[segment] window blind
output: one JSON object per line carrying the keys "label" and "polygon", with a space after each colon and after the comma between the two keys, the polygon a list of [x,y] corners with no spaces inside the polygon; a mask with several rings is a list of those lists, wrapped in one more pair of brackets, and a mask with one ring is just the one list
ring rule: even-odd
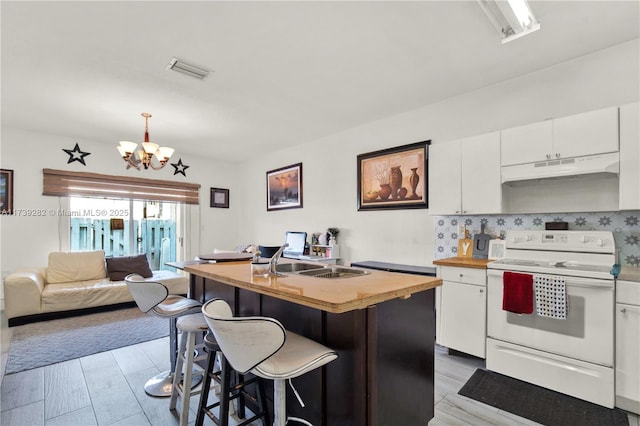
{"label": "window blind", "polygon": [[199,204],[199,192],[200,184],[176,182],[172,181],[129,177],[130,176],[117,176],[83,172],[77,172],[49,169],[43,169],[43,195],[58,196],[74,196],[124,199],[168,201],[190,204]]}

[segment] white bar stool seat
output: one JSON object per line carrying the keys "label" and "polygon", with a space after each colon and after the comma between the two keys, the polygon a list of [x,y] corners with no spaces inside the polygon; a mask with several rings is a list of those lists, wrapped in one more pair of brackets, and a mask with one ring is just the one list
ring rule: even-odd
{"label": "white bar stool seat", "polygon": [[[204,304],[202,309],[205,319],[214,335],[223,354],[234,369],[241,373],[251,372],[258,377],[274,380],[274,426],[283,426],[290,420],[310,425],[306,420],[292,417],[286,418],[286,380],[298,377],[310,371],[323,366],[337,358],[336,352],[310,339],[285,330],[281,323],[273,318],[256,316],[248,317],[233,317],[231,309],[227,303],[220,299],[214,299]],[[296,396],[303,406],[302,402],[294,388]]]}

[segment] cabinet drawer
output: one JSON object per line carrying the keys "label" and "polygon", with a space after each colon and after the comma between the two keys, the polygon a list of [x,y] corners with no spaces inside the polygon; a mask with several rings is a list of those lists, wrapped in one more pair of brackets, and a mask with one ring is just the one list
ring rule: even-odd
{"label": "cabinet drawer", "polygon": [[616,302],[631,305],[636,305],[640,306],[640,282],[622,281],[616,281]]}
{"label": "cabinet drawer", "polygon": [[445,281],[451,281],[484,286],[486,285],[486,270],[482,269],[459,267],[449,267],[441,266],[441,278]]}

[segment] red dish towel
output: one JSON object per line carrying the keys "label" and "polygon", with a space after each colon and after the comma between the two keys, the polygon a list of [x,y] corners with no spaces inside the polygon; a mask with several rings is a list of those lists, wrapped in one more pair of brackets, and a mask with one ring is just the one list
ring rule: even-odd
{"label": "red dish towel", "polygon": [[503,310],[520,314],[529,314],[533,313],[533,276],[529,274],[524,274],[505,271],[503,275]]}

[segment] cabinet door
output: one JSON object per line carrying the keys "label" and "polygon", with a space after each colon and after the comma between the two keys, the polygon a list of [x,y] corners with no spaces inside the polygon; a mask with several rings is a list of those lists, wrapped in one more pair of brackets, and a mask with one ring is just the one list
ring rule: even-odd
{"label": "cabinet door", "polygon": [[560,118],[553,120],[553,157],[558,158],[564,158],[619,151],[618,134],[618,106],[604,109],[593,111]]}
{"label": "cabinet door", "polygon": [[639,347],[638,336],[640,336],[640,306],[627,305],[618,303],[616,307],[616,376],[615,384],[617,401],[616,405],[640,414],[640,370]]}
{"label": "cabinet door", "polygon": [[494,132],[486,134],[462,139],[461,148],[461,160],[462,214],[496,214],[502,212],[502,194],[500,160],[500,132]]}
{"label": "cabinet door", "polygon": [[549,120],[503,130],[501,132],[501,165],[503,166],[528,163],[546,160],[550,158],[552,151],[552,121]]}
{"label": "cabinet door", "polygon": [[485,286],[472,285],[448,281],[443,281],[441,295],[440,307],[441,311],[440,326],[440,344],[449,348],[461,351],[478,357],[485,358],[486,325],[486,290]]}
{"label": "cabinet door", "polygon": [[461,186],[460,182],[461,176],[460,139],[448,142],[431,145],[429,148],[429,214],[436,215],[460,214],[461,210]]}
{"label": "cabinet door", "polygon": [[620,164],[619,187],[619,208],[622,210],[631,210],[640,209],[640,118],[639,103],[625,105],[620,107]]}

